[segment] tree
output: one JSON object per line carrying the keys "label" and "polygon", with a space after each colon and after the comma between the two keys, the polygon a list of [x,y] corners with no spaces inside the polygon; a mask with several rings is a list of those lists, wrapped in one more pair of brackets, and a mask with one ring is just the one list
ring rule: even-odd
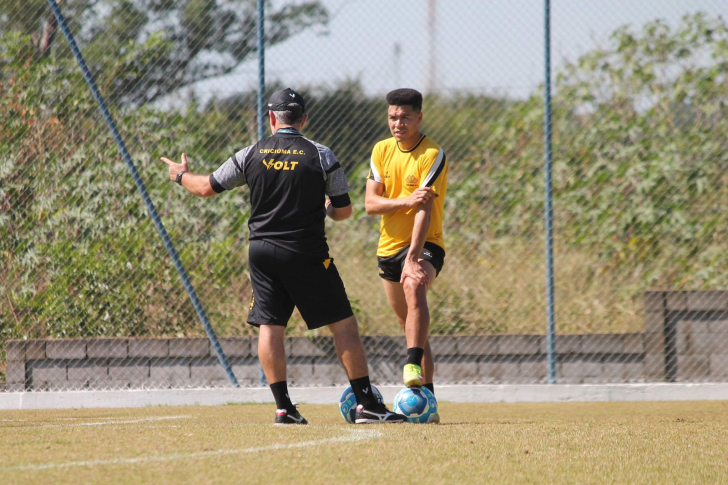
{"label": "tree", "polygon": [[[256,51],[256,0],[67,0],[61,5],[86,59],[108,97],[113,103],[142,105],[197,82],[230,73]],[[69,55],[68,49],[58,41],[56,21],[45,0],[3,0],[8,4],[0,18],[0,33],[14,31],[31,35],[37,56]],[[271,46],[285,41],[305,29],[328,23],[328,12],[317,0],[302,3],[288,4],[277,9],[267,8],[265,45]]]}
{"label": "tree", "polygon": [[[718,259],[728,241],[727,220],[724,208],[728,202],[728,150],[728,27],[725,20],[698,14],[684,17],[680,24],[672,28],[660,19],[649,23],[638,32],[624,26],[613,33],[607,46],[593,50],[563,68],[557,77],[553,108],[554,151],[553,180],[556,236],[563,244],[595,254],[595,265],[640,274],[644,281],[669,287],[702,286],[727,282],[725,259]],[[543,215],[543,155],[542,120],[543,100],[538,95],[515,105],[492,123],[480,145],[481,152],[454,170],[449,195],[462,207],[470,203],[474,214],[478,195],[488,208],[486,226],[494,237],[524,237],[540,226]]]}

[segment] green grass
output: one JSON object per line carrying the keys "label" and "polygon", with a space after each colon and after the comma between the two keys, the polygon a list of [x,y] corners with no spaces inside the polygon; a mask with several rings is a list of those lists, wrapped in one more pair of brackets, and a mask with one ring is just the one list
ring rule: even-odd
{"label": "green grass", "polygon": [[302,405],[301,410],[312,424],[308,426],[273,427],[273,405],[243,405],[212,407],[160,407],[133,409],[10,411],[0,412],[0,440],[4,447],[0,457],[0,475],[3,484],[26,483],[358,483],[726,483],[728,479],[728,402],[632,403],[480,404],[441,403],[442,425],[345,425],[335,405]]}

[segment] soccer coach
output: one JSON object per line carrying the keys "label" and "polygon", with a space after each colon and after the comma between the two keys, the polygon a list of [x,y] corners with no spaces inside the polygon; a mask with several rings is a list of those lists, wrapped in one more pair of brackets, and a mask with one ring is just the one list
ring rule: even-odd
{"label": "soccer coach", "polygon": [[345,369],[357,401],[356,423],[405,422],[407,417],[391,412],[372,395],[366,359],[357,324],[342,281],[329,253],[325,232],[325,216],[337,221],[350,217],[352,209],[345,175],[333,151],[304,137],[300,132],[308,120],[303,96],[288,88],[273,93],[268,106],[272,136],[237,152],[210,175],[189,173],[186,154],[182,153],[181,164],[162,157],[169,169],[169,177],[195,196],[208,197],[248,184],[250,191],[251,214],[249,220],[249,266],[253,295],[247,322],[259,328],[259,358],[277,405],[275,424],[307,424],[290,399],[287,386],[284,332],[295,305],[310,330],[326,326],[332,331],[338,356]]}

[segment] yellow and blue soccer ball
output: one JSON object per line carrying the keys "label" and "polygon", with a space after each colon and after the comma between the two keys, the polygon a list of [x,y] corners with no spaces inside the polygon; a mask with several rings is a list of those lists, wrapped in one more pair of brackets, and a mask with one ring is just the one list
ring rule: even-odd
{"label": "yellow and blue soccer ball", "polygon": [[[355,395],[351,386],[348,386],[340,397],[339,407],[340,413],[347,423],[353,424],[355,421],[355,417],[356,409],[358,404]],[[378,389],[373,385],[371,385],[371,391],[380,404],[384,402],[383,397]]]}
{"label": "yellow and blue soccer ball", "polygon": [[438,405],[434,395],[429,389],[423,387],[421,388],[404,388],[395,396],[393,408],[393,412],[405,415],[409,423],[439,423]]}

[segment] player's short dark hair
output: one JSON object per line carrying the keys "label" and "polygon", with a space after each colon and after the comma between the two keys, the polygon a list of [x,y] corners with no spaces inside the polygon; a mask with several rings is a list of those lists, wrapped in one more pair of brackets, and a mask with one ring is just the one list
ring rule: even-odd
{"label": "player's short dark hair", "polygon": [[299,124],[303,121],[304,117],[304,112],[300,105],[292,103],[288,105],[291,110],[283,111],[274,111],[275,116],[279,123],[289,125],[295,125]]}
{"label": "player's short dark hair", "polygon": [[420,112],[422,109],[422,104],[423,98],[421,93],[416,90],[408,88],[401,88],[389,92],[386,96],[386,100],[390,106],[411,106],[415,112]]}

